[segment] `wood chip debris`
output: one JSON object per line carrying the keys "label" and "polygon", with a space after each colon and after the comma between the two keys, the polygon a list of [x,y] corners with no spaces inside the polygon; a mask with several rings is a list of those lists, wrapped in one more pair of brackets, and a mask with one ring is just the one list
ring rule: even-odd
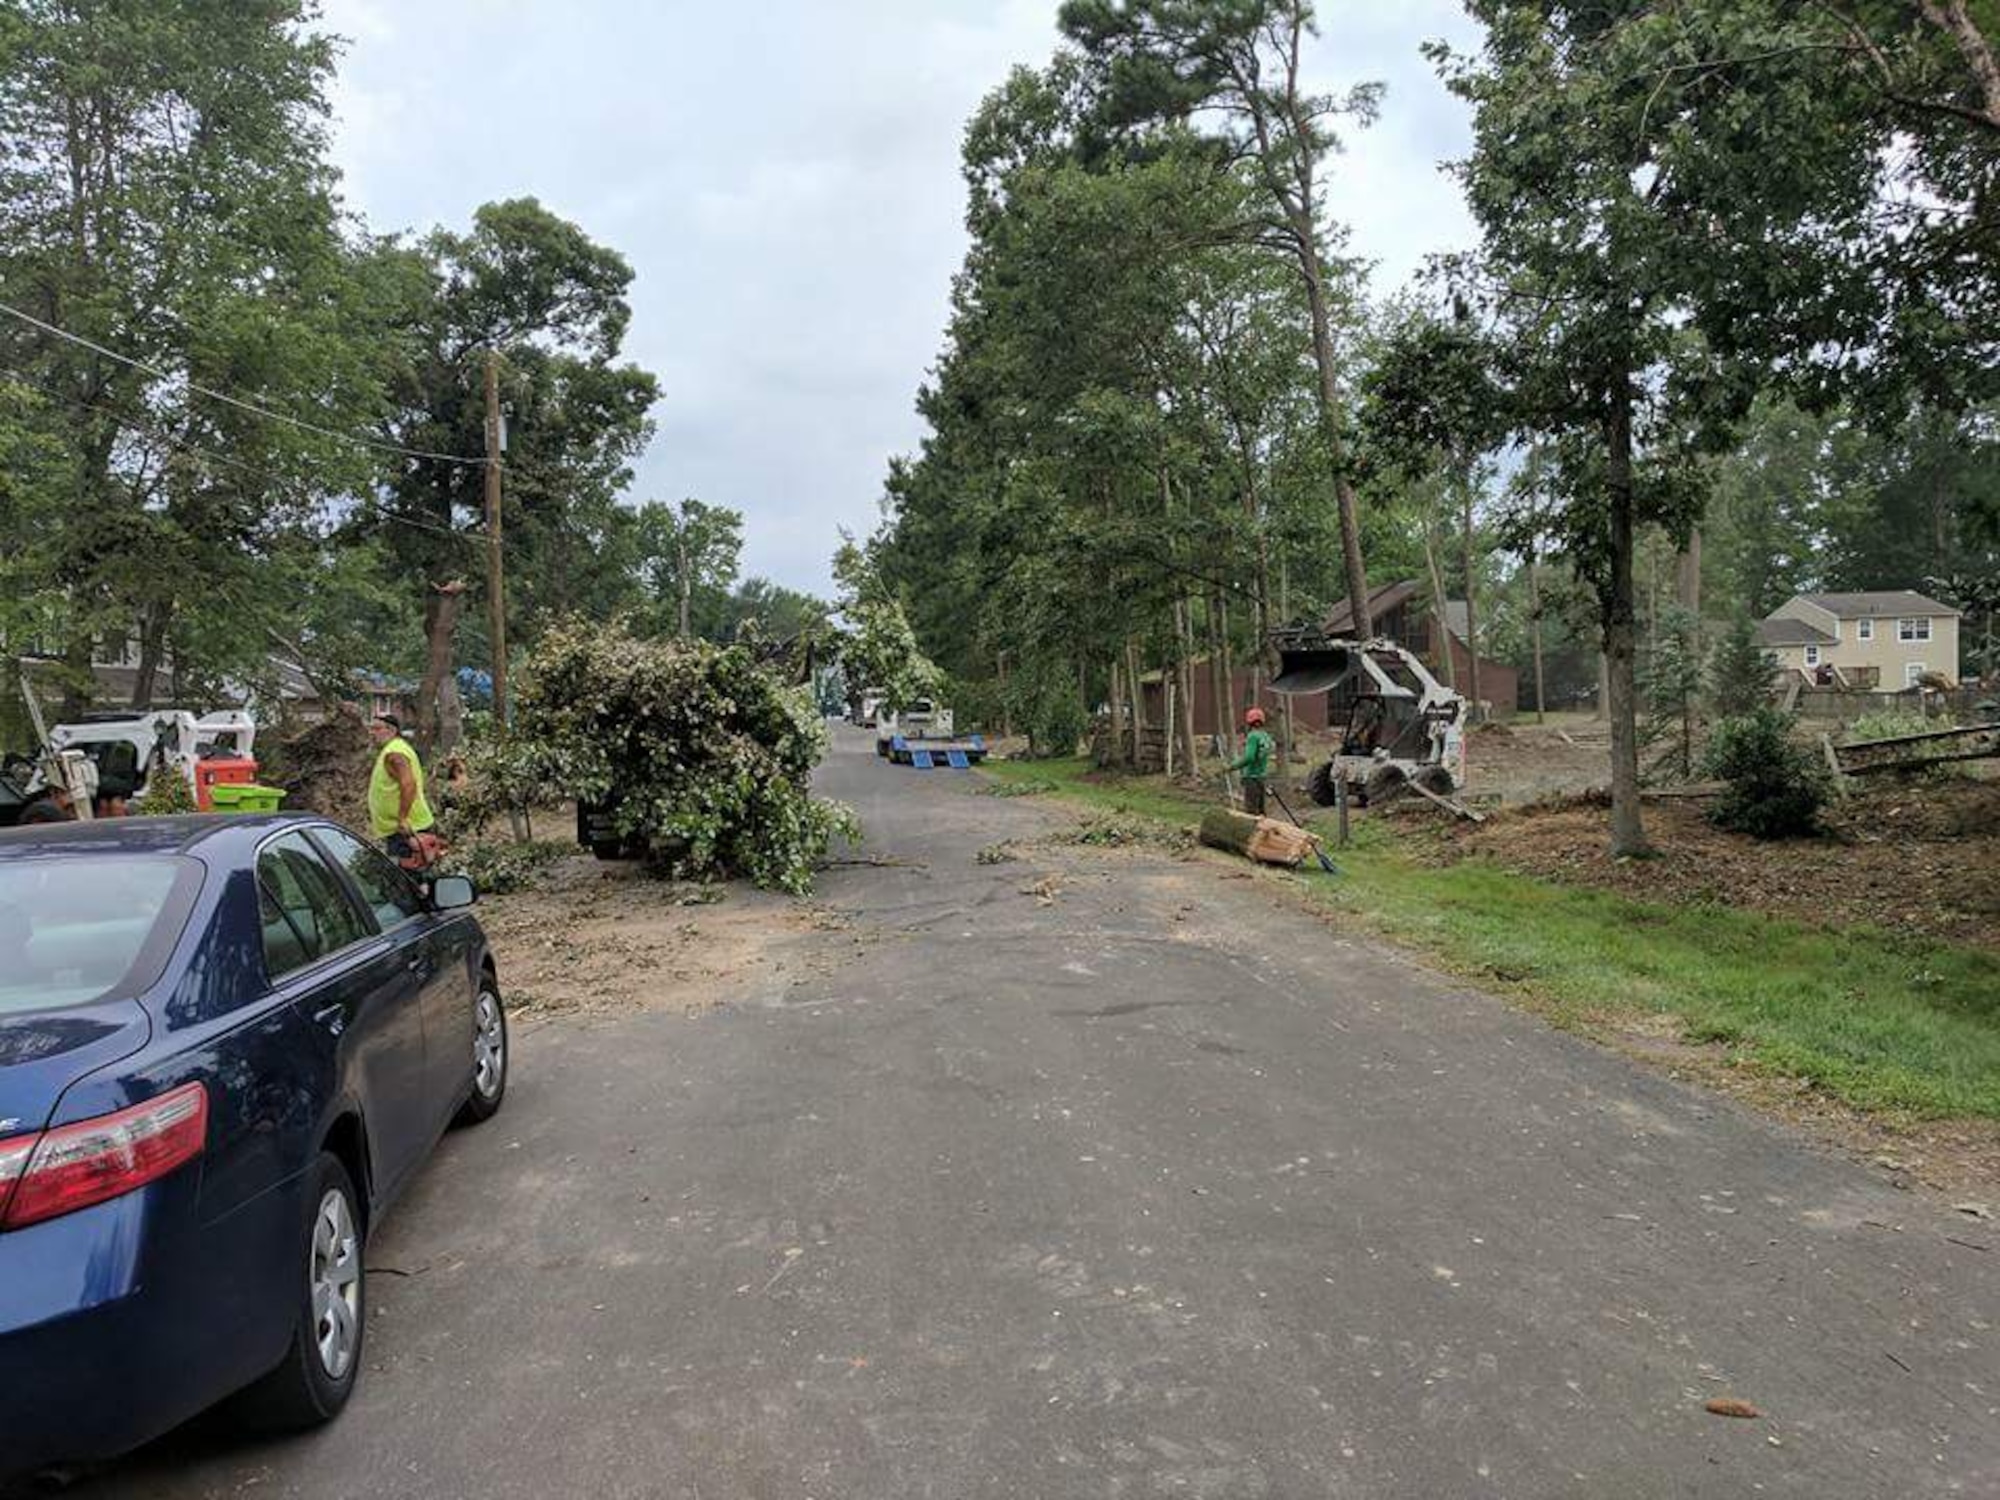
{"label": "wood chip debris", "polygon": [[1747,1401],[1730,1397],[1709,1398],[1704,1404],[1704,1408],[1709,1414],[1736,1419],[1759,1419],[1763,1414],[1758,1407]]}

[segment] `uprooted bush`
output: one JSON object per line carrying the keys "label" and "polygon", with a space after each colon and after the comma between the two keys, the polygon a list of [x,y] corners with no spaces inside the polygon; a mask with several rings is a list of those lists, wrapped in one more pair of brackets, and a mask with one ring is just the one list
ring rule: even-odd
{"label": "uprooted bush", "polygon": [[740,647],[720,648],[698,641],[636,639],[621,627],[567,621],[546,633],[524,664],[509,734],[476,768],[501,797],[573,798],[608,809],[623,840],[644,848],[677,879],[739,874],[761,885],[804,895],[833,835],[854,830],[851,812],[810,795],[810,773],[827,748],[825,729],[806,688],[788,688]]}
{"label": "uprooted bush", "polygon": [[1703,759],[1703,773],[1726,784],[1708,815],[1718,826],[1762,839],[1808,836],[1819,832],[1819,814],[1829,794],[1829,777],[1822,763],[1792,739],[1793,717],[1768,706],[1715,724]]}

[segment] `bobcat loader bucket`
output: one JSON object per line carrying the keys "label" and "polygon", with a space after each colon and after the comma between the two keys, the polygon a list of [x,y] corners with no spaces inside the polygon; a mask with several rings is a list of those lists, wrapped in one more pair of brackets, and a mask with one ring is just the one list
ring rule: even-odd
{"label": "bobcat loader bucket", "polygon": [[1274,634],[1272,642],[1279,654],[1279,671],[1269,684],[1270,690],[1281,695],[1309,695],[1328,691],[1355,670],[1357,656],[1350,643],[1333,640],[1315,633],[1301,632],[1288,634]]}

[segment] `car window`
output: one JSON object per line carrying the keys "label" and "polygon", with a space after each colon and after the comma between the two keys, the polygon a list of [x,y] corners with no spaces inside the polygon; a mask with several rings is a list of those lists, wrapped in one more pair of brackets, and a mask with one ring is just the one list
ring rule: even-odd
{"label": "car window", "polygon": [[0,861],[0,1015],[83,1004],[134,991],[157,978],[171,943],[183,927],[199,877],[198,868],[184,858],[148,856],[92,855],[81,857],[30,857]]}
{"label": "car window", "polygon": [[308,963],[314,955],[301,931],[275,902],[267,888],[260,881],[259,890],[260,917],[267,974],[274,980]]}
{"label": "car window", "polygon": [[330,859],[352,878],[382,929],[386,931],[425,911],[425,903],[413,883],[385,855],[343,830],[332,827],[315,828],[314,837],[323,845]]}
{"label": "car window", "polygon": [[274,979],[306,963],[332,953],[368,935],[363,920],[318,852],[300,833],[287,833],[268,842],[259,853],[257,862],[267,974]]}

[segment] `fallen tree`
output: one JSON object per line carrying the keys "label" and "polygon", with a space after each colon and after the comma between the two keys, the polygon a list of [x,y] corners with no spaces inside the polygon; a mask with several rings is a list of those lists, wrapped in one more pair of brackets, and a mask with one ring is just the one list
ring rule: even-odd
{"label": "fallen tree", "polygon": [[603,626],[572,620],[547,631],[523,665],[510,731],[475,751],[472,802],[502,807],[528,800],[574,799],[608,811],[621,837],[679,877],[743,876],[761,885],[804,895],[833,835],[854,832],[853,816],[842,805],[810,796],[810,773],[827,748],[825,730],[807,688],[788,686],[741,647],[721,648],[697,640],[640,640],[618,625]]}

